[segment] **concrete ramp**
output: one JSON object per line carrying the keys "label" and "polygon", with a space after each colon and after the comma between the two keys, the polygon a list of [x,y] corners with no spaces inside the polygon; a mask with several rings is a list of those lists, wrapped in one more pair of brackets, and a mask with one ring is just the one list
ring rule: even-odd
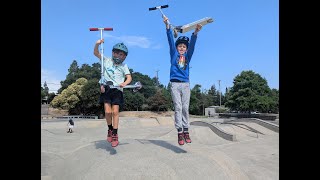
{"label": "concrete ramp", "polygon": [[156,117],[156,118],[160,125],[170,126],[174,126],[174,118],[170,117]]}
{"label": "concrete ramp", "polygon": [[218,124],[216,125],[218,126],[225,131],[236,136],[236,140],[239,141],[249,140],[253,138],[261,138],[267,135],[274,135],[279,134],[254,122],[241,122],[233,121],[235,122],[231,122]]}
{"label": "concrete ramp", "polygon": [[191,135],[192,133],[192,138],[195,143],[205,144],[206,145],[218,145],[223,144],[230,143],[230,141],[223,138],[219,136],[215,133],[208,127],[202,126],[195,126],[192,128]]}

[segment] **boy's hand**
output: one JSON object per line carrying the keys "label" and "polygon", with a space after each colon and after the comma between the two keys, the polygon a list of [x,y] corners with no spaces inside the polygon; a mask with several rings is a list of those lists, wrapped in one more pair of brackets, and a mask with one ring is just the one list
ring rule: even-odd
{"label": "boy's hand", "polygon": [[104,85],[101,85],[100,87],[101,93],[104,93],[105,91]]}
{"label": "boy's hand", "polygon": [[126,86],[128,84],[124,83],[121,83],[119,86],[122,88]]}
{"label": "boy's hand", "polygon": [[98,40],[97,40],[96,44],[100,44],[99,45],[104,42],[104,39],[100,39]]}
{"label": "boy's hand", "polygon": [[163,16],[163,20],[166,25],[168,25],[168,18],[165,16]]}
{"label": "boy's hand", "polygon": [[197,26],[196,26],[194,34],[196,34],[202,29],[202,25],[201,24],[197,24]]}

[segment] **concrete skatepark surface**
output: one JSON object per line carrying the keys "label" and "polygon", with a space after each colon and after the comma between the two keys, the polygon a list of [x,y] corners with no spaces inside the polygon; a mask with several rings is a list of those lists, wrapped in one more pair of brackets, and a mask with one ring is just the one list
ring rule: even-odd
{"label": "concrete skatepark surface", "polygon": [[[190,118],[191,125],[189,130],[192,143],[181,146],[177,143],[177,133],[174,127],[172,117],[145,118],[133,117],[120,117],[119,128],[119,145],[114,148],[106,140],[107,126],[104,119],[75,119],[74,133],[67,133],[67,119],[55,119],[41,120],[41,180],[96,180],[119,179],[141,180],[158,179],[186,180],[190,179],[245,180],[274,180],[279,179],[279,133],[258,124],[253,121],[235,121],[213,118]],[[227,140],[204,124],[211,124],[223,132],[235,135],[234,140]],[[200,122],[205,125],[198,126],[196,122]]]}

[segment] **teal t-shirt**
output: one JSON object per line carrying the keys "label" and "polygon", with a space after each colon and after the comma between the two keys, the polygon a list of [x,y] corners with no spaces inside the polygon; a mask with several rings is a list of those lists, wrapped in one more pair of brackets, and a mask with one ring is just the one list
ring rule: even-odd
{"label": "teal t-shirt", "polygon": [[[101,84],[105,84],[108,81],[112,81],[114,86],[118,86],[125,81],[125,76],[128,74],[130,74],[129,68],[128,68],[127,64],[122,63],[118,65],[115,65],[110,57],[104,57],[104,63],[103,61],[104,69],[103,73],[104,75],[104,79],[100,79],[99,83]],[[123,91],[123,88],[117,88],[122,91]]]}

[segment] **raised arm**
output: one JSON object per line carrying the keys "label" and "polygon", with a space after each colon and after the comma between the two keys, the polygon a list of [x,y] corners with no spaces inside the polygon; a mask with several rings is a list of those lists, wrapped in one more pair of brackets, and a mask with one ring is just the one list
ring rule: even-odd
{"label": "raised arm", "polygon": [[99,48],[99,45],[104,42],[104,39],[99,40],[101,39],[97,40],[97,41],[94,47],[94,55],[101,60],[101,55],[98,48]]}
{"label": "raised arm", "polygon": [[166,29],[170,29],[170,24],[169,26],[168,18],[165,16],[163,16],[163,20],[166,26]]}
{"label": "raised arm", "polygon": [[194,32],[192,33],[189,46],[187,53],[188,58],[190,61],[193,54],[197,38],[197,35],[200,30],[201,30],[202,26],[201,24],[197,24],[197,26]]}
{"label": "raised arm", "polygon": [[172,31],[168,22],[168,18],[165,16],[163,16],[163,20],[166,26],[166,32],[168,40],[170,51],[170,55],[171,57],[174,53],[176,49],[174,44],[174,40]]}

